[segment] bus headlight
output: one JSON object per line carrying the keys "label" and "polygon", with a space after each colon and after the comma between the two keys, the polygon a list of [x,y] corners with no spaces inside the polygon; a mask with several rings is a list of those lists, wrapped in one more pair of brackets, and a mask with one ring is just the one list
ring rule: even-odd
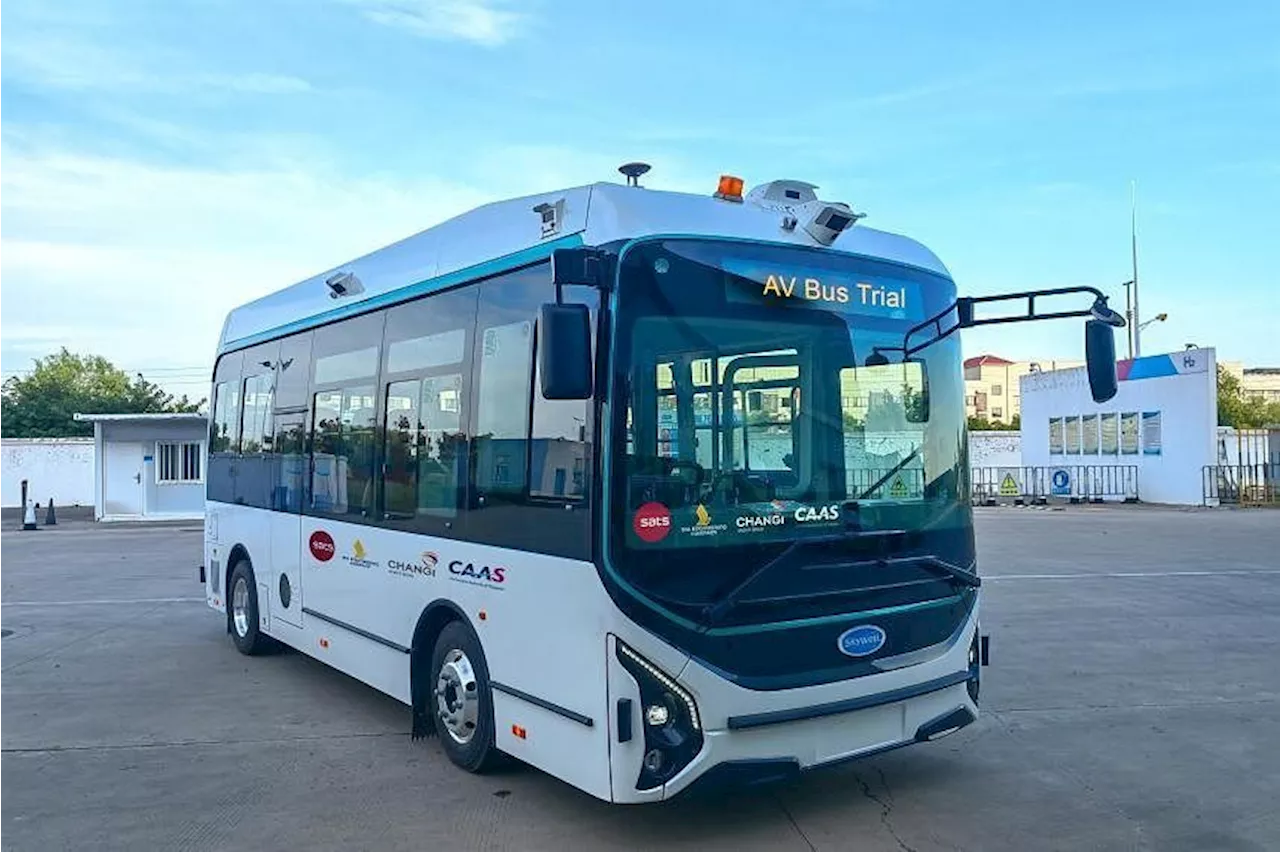
{"label": "bus headlight", "polygon": [[665,783],[691,762],[702,748],[703,736],[698,708],[691,694],[658,668],[618,640],[616,647],[617,659],[638,683],[643,711],[645,753],[636,787],[640,790],[653,789]]}

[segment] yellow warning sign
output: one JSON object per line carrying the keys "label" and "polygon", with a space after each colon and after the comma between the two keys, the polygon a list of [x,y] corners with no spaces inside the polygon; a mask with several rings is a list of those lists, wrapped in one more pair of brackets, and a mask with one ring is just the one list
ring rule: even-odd
{"label": "yellow warning sign", "polygon": [[1020,494],[1020,489],[1012,474],[1007,473],[1001,482],[999,489],[1000,496],[1016,496]]}
{"label": "yellow warning sign", "polygon": [[900,475],[895,479],[889,490],[890,496],[894,498],[904,498],[908,496],[908,490]]}

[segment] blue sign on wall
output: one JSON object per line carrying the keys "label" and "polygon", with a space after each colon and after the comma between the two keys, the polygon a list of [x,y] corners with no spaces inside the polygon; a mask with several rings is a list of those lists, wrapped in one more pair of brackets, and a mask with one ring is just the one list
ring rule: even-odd
{"label": "blue sign on wall", "polygon": [[1053,470],[1051,476],[1051,493],[1055,496],[1069,496],[1071,492],[1071,487],[1070,472],[1065,469],[1059,468]]}

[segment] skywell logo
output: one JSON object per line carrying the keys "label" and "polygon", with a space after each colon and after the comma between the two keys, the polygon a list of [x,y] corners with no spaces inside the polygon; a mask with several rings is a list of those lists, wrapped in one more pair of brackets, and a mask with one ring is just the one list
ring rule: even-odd
{"label": "skywell logo", "polygon": [[884,630],[874,625],[859,625],[846,631],[839,636],[837,644],[840,651],[845,654],[852,657],[860,657],[870,655],[881,649],[885,643],[886,635]]}

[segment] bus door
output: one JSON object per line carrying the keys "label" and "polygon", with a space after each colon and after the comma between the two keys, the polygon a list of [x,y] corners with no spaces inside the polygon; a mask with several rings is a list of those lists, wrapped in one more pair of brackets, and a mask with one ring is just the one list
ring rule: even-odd
{"label": "bus door", "polygon": [[301,563],[303,549],[307,546],[302,537],[301,501],[307,466],[306,446],[307,410],[276,412],[275,433],[276,448],[270,503],[272,510],[270,540],[272,573],[270,579],[271,611],[276,619],[296,627],[301,627],[303,601]]}

